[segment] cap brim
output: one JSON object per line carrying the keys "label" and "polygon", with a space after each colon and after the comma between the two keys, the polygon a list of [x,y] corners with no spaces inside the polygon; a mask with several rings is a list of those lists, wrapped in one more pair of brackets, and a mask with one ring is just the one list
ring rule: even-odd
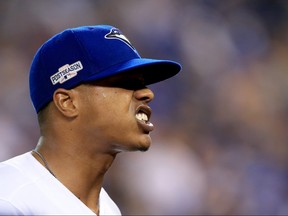
{"label": "cap brim", "polygon": [[148,85],[159,82],[174,76],[181,71],[181,65],[176,62],[168,60],[160,60],[140,58],[138,59],[133,59],[123,63],[118,64],[98,73],[91,76],[84,80],[86,82],[102,79],[115,75],[123,73],[138,73],[142,75],[144,79],[145,84]]}

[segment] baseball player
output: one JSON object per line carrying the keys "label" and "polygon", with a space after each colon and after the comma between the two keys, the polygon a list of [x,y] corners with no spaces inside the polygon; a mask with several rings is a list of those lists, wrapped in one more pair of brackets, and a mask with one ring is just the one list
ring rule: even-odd
{"label": "baseball player", "polygon": [[118,153],[126,151],[146,151],[152,142],[149,133],[155,128],[150,121],[151,109],[148,104],[154,97],[153,92],[145,86],[167,79],[175,75],[182,69],[178,63],[172,61],[141,58],[135,48],[118,28],[107,25],[83,26],[66,30],[54,36],[42,45],[37,52],[31,65],[29,82],[31,99],[37,114],[41,136],[37,145],[33,150],[0,163],[0,215],[49,215],[53,214],[84,215],[121,215],[121,212],[103,188],[103,178]]}

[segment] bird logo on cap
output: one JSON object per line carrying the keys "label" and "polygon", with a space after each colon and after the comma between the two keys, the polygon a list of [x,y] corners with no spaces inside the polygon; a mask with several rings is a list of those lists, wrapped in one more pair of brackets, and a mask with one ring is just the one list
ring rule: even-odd
{"label": "bird logo on cap", "polygon": [[105,35],[105,38],[108,39],[116,39],[120,40],[125,43],[132,49],[135,51],[135,49],[132,45],[131,43],[126,36],[122,34],[122,33],[119,29],[113,28],[112,28],[109,33]]}

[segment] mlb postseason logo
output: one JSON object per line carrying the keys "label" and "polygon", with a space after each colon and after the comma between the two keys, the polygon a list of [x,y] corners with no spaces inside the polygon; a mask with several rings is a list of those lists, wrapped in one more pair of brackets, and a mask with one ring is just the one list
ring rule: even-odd
{"label": "mlb postseason logo", "polygon": [[80,61],[78,61],[72,64],[71,65],[67,64],[59,68],[57,73],[56,73],[50,77],[52,84],[54,85],[58,83],[62,84],[63,83],[68,80],[76,76],[79,71],[83,69],[83,67]]}

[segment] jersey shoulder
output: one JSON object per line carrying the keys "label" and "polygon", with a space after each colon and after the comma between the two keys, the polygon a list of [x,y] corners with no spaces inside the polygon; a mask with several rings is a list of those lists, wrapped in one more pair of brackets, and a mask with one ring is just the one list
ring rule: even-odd
{"label": "jersey shoulder", "polygon": [[13,195],[13,192],[18,190],[22,187],[32,181],[30,180],[25,171],[25,166],[26,166],[30,166],[28,164],[26,165],[24,161],[27,156],[28,155],[21,155],[16,157],[0,163],[0,177],[1,175],[0,182],[1,187],[0,194],[0,199],[2,199],[7,198],[7,199]]}

